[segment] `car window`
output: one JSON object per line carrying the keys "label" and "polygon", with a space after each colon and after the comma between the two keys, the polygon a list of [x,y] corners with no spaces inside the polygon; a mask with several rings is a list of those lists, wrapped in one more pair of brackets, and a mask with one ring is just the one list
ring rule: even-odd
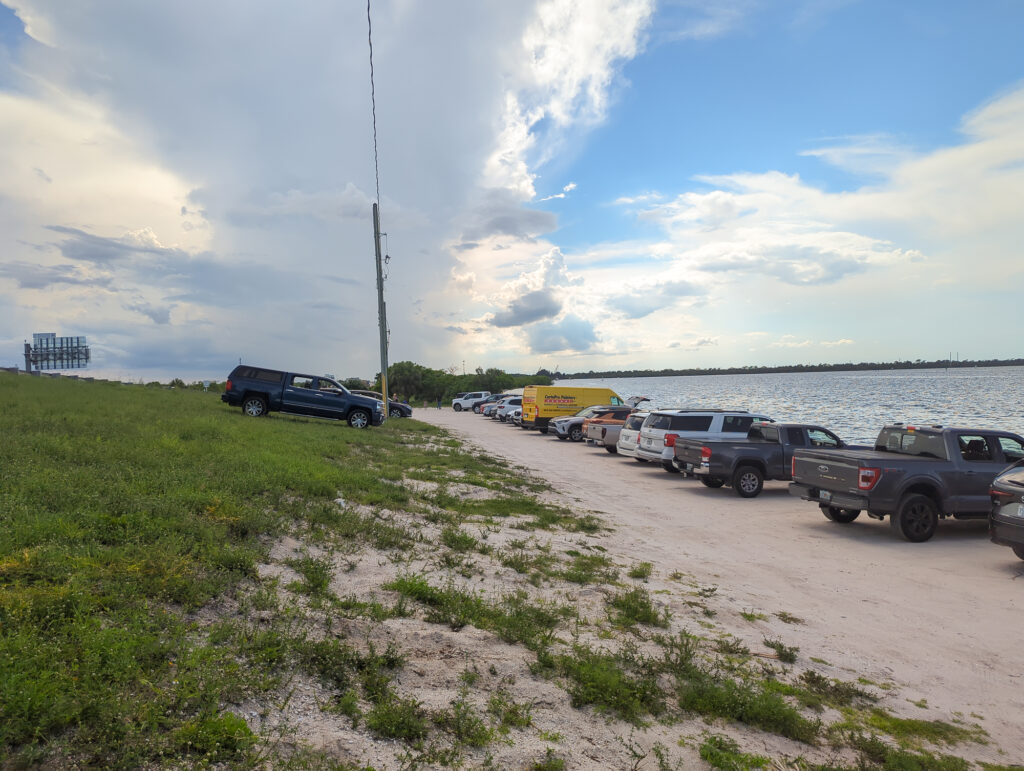
{"label": "car window", "polygon": [[294,375],[291,379],[290,385],[295,388],[314,389],[314,377],[299,375]]}
{"label": "car window", "polygon": [[669,426],[670,430],[689,431],[705,431],[709,430],[714,416],[708,415],[676,415],[670,417]]}
{"label": "car window", "polygon": [[633,415],[628,418],[623,426],[624,430],[636,430],[640,429],[644,422],[646,416]]}
{"label": "car window", "polygon": [[838,438],[829,432],[817,428],[808,430],[808,437],[813,447],[830,447],[834,448],[839,446],[840,442]]}
{"label": "car window", "polygon": [[622,400],[615,396],[611,397],[611,398],[609,403],[613,405],[621,405],[623,404]]}
{"label": "car window", "polygon": [[[794,446],[805,446],[805,439],[803,430],[796,427],[788,427],[786,430],[787,443]],[[779,430],[775,427],[763,426],[763,430],[766,436],[777,440]]]}
{"label": "car window", "polygon": [[957,438],[957,440],[963,460],[970,462],[981,462],[993,460],[991,449],[985,437],[978,435],[961,434]]}
{"label": "car window", "polygon": [[998,441],[1007,460],[1011,462],[1024,458],[1024,445],[1019,441],[1011,437],[999,437]]}
{"label": "car window", "polygon": [[722,432],[746,433],[756,418],[753,416],[744,416],[726,415],[723,420]]}

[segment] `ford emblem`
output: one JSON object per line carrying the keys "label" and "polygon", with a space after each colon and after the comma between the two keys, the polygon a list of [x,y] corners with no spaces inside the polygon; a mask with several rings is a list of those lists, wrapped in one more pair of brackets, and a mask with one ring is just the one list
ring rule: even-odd
{"label": "ford emblem", "polygon": [[828,466],[826,465],[819,465],[817,468],[818,472],[822,473],[826,473],[830,470]]}

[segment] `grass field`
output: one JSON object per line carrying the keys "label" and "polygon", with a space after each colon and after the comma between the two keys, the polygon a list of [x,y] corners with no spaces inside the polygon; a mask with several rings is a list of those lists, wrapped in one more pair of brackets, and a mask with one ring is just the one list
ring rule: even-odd
{"label": "grass field", "polygon": [[[867,691],[808,672],[766,668],[741,647],[680,632],[644,587],[620,580],[648,581],[652,565],[618,566],[597,547],[557,554],[535,535],[556,531],[587,539],[603,529],[596,518],[542,502],[543,485],[486,457],[464,453],[454,439],[416,421],[393,421],[363,432],[320,421],[289,418],[251,419],[221,404],[215,394],[0,374],[0,721],[0,767],[237,767],[356,768],[253,730],[238,704],[270,699],[299,671],[316,678],[331,695],[321,709],[345,716],[380,740],[397,739],[406,750],[404,766],[475,766],[483,751],[531,731],[531,704],[515,701],[503,682],[476,711],[470,697],[480,673],[467,672],[457,700],[433,713],[394,687],[405,656],[397,647],[358,646],[329,631],[339,618],[357,617],[369,623],[411,616],[456,630],[471,624],[531,653],[534,676],[559,683],[573,708],[592,708],[628,727],[695,717],[738,722],[812,747],[828,745],[857,758],[855,765],[800,762],[803,769],[968,769],[966,761],[922,749],[924,741],[943,746],[985,740],[979,728],[933,721],[900,721],[877,707]],[[380,592],[391,601],[332,593],[332,579],[361,548],[389,556],[399,566]],[[606,618],[587,620],[568,604],[533,600],[526,590],[540,585],[564,587],[564,595],[596,584],[607,588]],[[699,751],[714,768],[757,768],[769,762],[724,736],[708,734]],[[274,544],[287,535],[310,547],[285,562],[296,580],[286,585],[260,574]],[[500,597],[485,597],[457,582],[498,571],[521,582]],[[492,494],[482,499],[450,491],[451,478]],[[434,577],[410,568],[418,551],[429,553]],[[487,535],[510,526],[516,535],[495,549]],[[702,625],[710,627],[709,592],[697,593]],[[593,639],[618,640],[605,649],[588,644],[578,630],[590,625]],[[532,767],[562,767],[551,747]],[[842,720],[826,726],[818,716],[825,707],[842,712]],[[781,655],[797,656],[780,641],[765,641]],[[672,768],[655,744],[658,768]],[[405,519],[377,515],[402,510]]]}

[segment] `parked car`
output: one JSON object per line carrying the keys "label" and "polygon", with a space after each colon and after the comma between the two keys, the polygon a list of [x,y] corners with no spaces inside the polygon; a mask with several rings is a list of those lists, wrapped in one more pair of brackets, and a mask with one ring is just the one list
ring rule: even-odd
{"label": "parked car", "polygon": [[509,412],[516,408],[521,408],[522,400],[522,396],[513,396],[502,400],[498,405],[494,412],[494,416],[501,422],[506,422]]}
{"label": "parked car", "polygon": [[766,479],[791,481],[792,457],[796,449],[809,447],[823,450],[846,449],[851,448],[830,430],[815,425],[788,423],[771,424],[755,422],[751,425],[745,438],[732,440],[702,440],[679,438],[675,440],[675,467],[686,475],[697,477],[706,487],[717,488],[728,484],[739,497],[754,498],[760,493]]}
{"label": "parked car", "polygon": [[645,411],[640,411],[632,414],[627,418],[619,432],[619,436],[616,442],[616,452],[620,455],[633,458],[640,462],[649,462],[644,458],[637,457],[637,446],[642,425],[651,412]]}
{"label": "parked car", "polygon": [[991,486],[990,495],[993,506],[989,518],[989,530],[991,539],[994,543],[1010,547],[1018,558],[1024,560],[1024,461],[1019,461],[995,477]]}
{"label": "parked car", "polygon": [[493,410],[489,413],[485,413],[486,407],[490,405],[495,404],[508,397],[514,395],[509,393],[499,393],[497,394],[491,394],[484,398],[480,399],[469,405],[469,408],[475,413],[483,415],[488,414],[493,415]]}
{"label": "parked car", "polygon": [[384,406],[382,401],[353,393],[332,378],[276,370],[248,365],[239,365],[233,369],[226,381],[221,400],[229,405],[241,407],[244,414],[253,417],[262,417],[273,411],[346,421],[352,427],[365,428],[371,425],[380,425],[384,418]]}
{"label": "parked car", "polygon": [[[388,399],[388,416],[393,418],[406,417],[412,417],[413,411],[411,405],[394,400]],[[352,390],[351,393],[367,396],[383,401],[383,394],[367,390]]]}
{"label": "parked car", "polygon": [[660,463],[665,470],[674,473],[679,473],[673,462],[675,454],[674,447],[676,438],[707,439],[725,439],[745,436],[754,421],[774,422],[770,417],[741,410],[707,409],[703,407],[652,411],[642,426],[637,448],[637,457]]}
{"label": "parked car", "polygon": [[553,433],[560,440],[570,440],[576,442],[583,440],[583,423],[585,419],[601,413],[606,409],[614,409],[613,405],[602,404],[588,406],[573,415],[555,418],[549,421],[549,432]]}
{"label": "parked car", "polygon": [[505,422],[508,424],[512,424],[518,426],[522,425],[522,407],[515,407],[509,412]]}
{"label": "parked car", "polygon": [[489,391],[478,391],[476,392],[469,392],[452,400],[452,407],[454,411],[459,412],[467,409],[471,409],[473,404],[491,395]]}
{"label": "parked car", "polygon": [[851,522],[862,511],[879,520],[889,515],[891,527],[908,542],[924,542],[933,536],[940,518],[973,519],[988,517],[992,508],[990,491],[995,478],[1007,465],[1024,458],[1024,439],[1009,432],[985,429],[910,425],[898,423],[882,427],[873,449],[820,451],[807,449],[794,451],[791,494],[816,503],[830,521]]}
{"label": "parked car", "polygon": [[635,408],[626,409],[616,408],[616,409],[604,412],[584,421],[584,430],[585,440],[588,445],[603,447],[606,451],[612,454],[617,453],[617,442],[622,428],[630,416],[636,412]]}

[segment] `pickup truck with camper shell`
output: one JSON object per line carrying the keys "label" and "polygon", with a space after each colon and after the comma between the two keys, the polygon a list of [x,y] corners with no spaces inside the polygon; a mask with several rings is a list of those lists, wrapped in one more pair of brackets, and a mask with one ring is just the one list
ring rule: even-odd
{"label": "pickup truck with camper shell", "polygon": [[1024,438],[1011,432],[986,429],[910,425],[895,423],[883,427],[872,449],[798,450],[793,453],[791,494],[817,504],[828,519],[841,523],[850,523],[863,511],[879,521],[888,515],[893,530],[909,542],[925,542],[934,535],[939,518],[986,519],[991,509],[990,490],[994,478],[1009,465],[1024,458]]}
{"label": "pickup truck with camper shell", "polygon": [[380,425],[384,419],[384,406],[381,400],[352,393],[333,378],[289,372],[240,364],[229,375],[221,399],[227,404],[240,407],[246,415],[254,417],[264,416],[273,411],[346,421],[350,426],[357,428]]}
{"label": "pickup truck with camper shell", "polygon": [[774,422],[772,418],[744,410],[694,408],[656,409],[646,418],[641,428],[635,457],[639,460],[659,462],[667,472],[680,473],[674,464],[676,440],[682,438],[705,440],[724,439],[744,437],[754,422]]}
{"label": "pickup truck with camper shell", "polygon": [[755,422],[750,427],[745,438],[733,440],[705,440],[676,438],[674,464],[684,475],[697,477],[706,487],[717,488],[728,484],[739,497],[752,498],[762,492],[764,480],[791,480],[792,455],[797,448],[812,448],[826,451],[851,448],[834,433],[817,425],[794,423],[765,423]]}

